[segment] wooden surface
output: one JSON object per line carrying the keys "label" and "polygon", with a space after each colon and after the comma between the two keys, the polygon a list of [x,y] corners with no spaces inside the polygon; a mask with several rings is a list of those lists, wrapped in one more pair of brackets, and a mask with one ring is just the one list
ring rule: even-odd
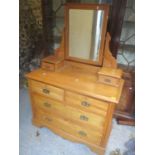
{"label": "wooden surface", "polygon": [[91,66],[84,64],[80,64],[75,62],[65,61],[65,65],[58,70],[53,72],[41,69],[36,70],[26,75],[29,80],[29,89],[31,98],[33,114],[33,122],[35,125],[48,127],[50,129],[65,138],[88,145],[92,150],[100,155],[104,152],[107,143],[111,128],[111,124],[113,112],[115,107],[115,104],[119,102],[120,97],[124,81],[121,79],[121,85],[118,87],[111,86],[97,82],[97,73],[100,69],[100,67]]}
{"label": "wooden surface", "polygon": [[117,78],[121,78],[123,73],[124,72],[120,69],[111,68],[107,67],[102,67],[98,73],[99,74],[103,75]]}
{"label": "wooden surface", "polygon": [[52,97],[54,99],[61,101],[63,101],[64,97],[64,90],[61,89],[50,85],[47,85],[43,83],[31,80],[30,79],[29,84],[31,89],[37,93],[43,94],[44,95],[48,97]]}
{"label": "wooden surface", "polygon": [[42,58],[41,64],[41,68],[47,70],[51,71],[55,71],[62,67],[64,64],[64,58],[63,57],[59,57],[57,52],[57,55],[51,55],[43,59]]}
{"label": "wooden surface", "polygon": [[40,121],[44,123],[42,124],[47,124],[49,126],[53,126],[66,132],[67,133],[68,133],[84,140],[89,141],[95,144],[99,145],[101,140],[102,135],[98,133],[100,132],[96,132],[92,130],[87,129],[82,126],[77,125],[72,123],[72,122],[65,120],[65,118],[62,118],[56,115],[53,115],[53,113],[49,114],[46,111],[44,112],[39,109],[36,113],[36,118],[34,118],[39,120]]}
{"label": "wooden surface", "polygon": [[107,67],[113,68],[117,68],[117,63],[116,59],[112,56],[112,54],[110,50],[110,46],[111,38],[109,33],[107,33],[106,37],[106,41],[105,45],[104,54],[103,62],[102,66]]}
{"label": "wooden surface", "polygon": [[[44,69],[39,69],[27,74],[26,76],[29,80],[29,89],[31,98],[33,117],[32,122],[36,125],[40,127],[46,127],[50,129],[61,136],[72,141],[77,142],[83,143],[90,147],[91,150],[95,152],[99,155],[103,155],[110,134],[112,118],[115,106],[115,104],[119,102],[122,91],[124,80],[120,79],[121,72],[114,73],[112,68],[108,68],[107,72],[110,71],[108,75],[112,77],[115,75],[120,81],[120,85],[117,87],[105,84],[98,81],[98,73],[102,67],[95,66],[67,60],[64,60],[63,53],[63,42],[61,48],[57,49],[56,54],[43,59],[41,67]],[[105,50],[105,55],[107,59],[104,62],[105,67],[111,67],[116,68],[116,62],[110,53],[109,54],[109,49],[107,46],[108,52]],[[51,70],[48,69],[51,67]]]}
{"label": "wooden surface", "polygon": [[96,130],[104,128],[101,126],[103,125],[105,121],[106,111],[105,113],[104,111],[102,116],[98,115],[85,111],[83,111],[79,109],[73,107],[67,104],[63,104],[64,102],[63,103],[58,101],[53,100],[43,96],[38,95],[34,95],[33,97],[34,102],[37,103],[37,107],[39,107],[44,110],[51,113],[52,114],[58,115],[67,119],[72,119],[70,120],[75,121],[82,125],[86,127],[88,125],[93,127],[94,125],[96,129]]}
{"label": "wooden surface", "polygon": [[99,155],[103,155],[104,151],[105,153],[105,148],[101,146],[91,143],[88,141],[84,140],[80,138],[70,134],[60,129],[55,127],[56,126],[50,126],[46,124],[45,123],[40,121],[37,119],[33,119],[33,124],[39,127],[45,127],[49,128],[52,132],[54,132],[62,137],[66,139],[68,139],[74,142],[77,142],[85,144],[89,147],[90,147],[91,150],[95,152]]}
{"label": "wooden surface", "polygon": [[115,78],[107,76],[102,75],[98,75],[98,81],[104,84],[110,85],[115,87],[119,87],[120,85],[120,79]]}
{"label": "wooden surface", "polygon": [[[82,110],[91,112],[98,115],[103,116],[105,113],[106,115],[107,108],[108,110],[108,106],[107,102],[105,102],[98,100],[82,95],[78,94],[68,91],[67,91],[65,95],[66,95],[65,98],[66,102],[70,105],[74,106],[74,107]],[[84,103],[82,102],[85,101]]]}
{"label": "wooden surface", "polygon": [[[56,50],[54,55],[43,59],[41,66],[42,69],[39,69],[27,74],[26,77],[28,78],[29,90],[31,99],[33,116],[32,120],[33,124],[39,127],[46,127],[61,136],[72,141],[77,142],[83,143],[90,147],[91,150],[95,152],[99,155],[103,155],[110,134],[111,128],[112,118],[115,107],[119,102],[121,95],[124,82],[121,78],[121,72],[115,72],[112,68],[117,68],[117,64],[109,49],[110,37],[108,32],[106,36],[106,42],[104,38],[106,33],[107,19],[109,7],[108,5],[96,5],[92,4],[86,5],[77,4],[76,6],[72,4],[66,5],[65,26],[62,39],[60,47]],[[66,57],[68,50],[68,24],[67,26],[68,18],[68,8],[74,8],[79,9],[104,9],[105,11],[104,17],[105,23],[103,27],[102,33],[101,50],[99,58],[99,64],[83,61],[78,59],[79,62],[75,61]],[[119,78],[120,82],[119,86],[117,87],[105,84],[98,81],[98,73],[104,65],[104,67],[109,67],[106,72],[109,76]],[[105,41],[105,47],[103,46]]]}
{"label": "wooden surface", "polygon": [[102,155],[105,149],[107,143],[111,128],[112,117],[115,106],[115,103],[119,102],[124,81],[120,79],[122,84],[118,87],[111,86],[97,82],[97,74],[100,69],[100,67],[91,66],[74,62],[65,61],[64,66],[54,72],[41,69],[39,69],[26,75],[29,80],[29,87],[32,105],[33,115],[33,122],[35,125],[48,127],[50,129],[63,137],[73,141],[83,143],[87,145],[95,152],[99,155]]}
{"label": "wooden surface", "polygon": [[116,107],[115,116],[120,124],[122,123],[123,124],[127,124],[127,122],[129,122],[128,125],[132,125],[134,124],[135,116],[135,90],[134,86],[135,84],[134,80],[135,76],[134,78],[134,73],[130,72],[127,72],[123,74],[124,84],[123,88],[122,93],[119,104]]}
{"label": "wooden surface", "polygon": [[55,70],[55,65],[50,63],[42,62],[41,64],[41,68],[46,70],[53,71]]}
{"label": "wooden surface", "polygon": [[61,71],[53,72],[47,71],[40,69],[37,70],[26,75],[28,76],[25,77],[48,84],[52,85],[68,90],[76,92],[82,94],[92,97],[110,102],[118,103],[120,98],[123,85],[124,81],[122,79],[121,82],[120,87],[115,87],[104,84],[97,82],[97,75],[87,72],[81,72],[75,69],[71,66],[67,66],[69,67],[64,67]]}
{"label": "wooden surface", "polygon": [[64,59],[60,57],[57,57],[53,55],[51,55],[47,57],[43,59],[42,58],[42,62],[50,63],[54,64],[57,64],[63,61]]}
{"label": "wooden surface", "polygon": [[98,80],[99,82],[113,86],[118,87],[120,86],[120,80],[122,76],[123,73],[121,69],[118,69],[106,67],[103,67],[99,70],[98,75]]}

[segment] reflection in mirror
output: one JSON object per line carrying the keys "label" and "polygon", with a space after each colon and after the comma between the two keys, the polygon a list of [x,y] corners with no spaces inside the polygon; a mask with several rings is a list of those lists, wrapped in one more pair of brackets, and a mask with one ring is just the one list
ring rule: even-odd
{"label": "reflection in mirror", "polygon": [[98,61],[99,59],[99,52],[101,41],[102,27],[103,23],[104,11],[102,10],[90,10],[74,9],[70,9],[69,12],[69,56],[72,57],[89,60]]}

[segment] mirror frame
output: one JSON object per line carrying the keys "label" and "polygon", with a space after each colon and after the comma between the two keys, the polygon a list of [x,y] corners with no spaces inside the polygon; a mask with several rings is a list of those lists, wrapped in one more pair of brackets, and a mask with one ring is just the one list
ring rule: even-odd
{"label": "mirror frame", "polygon": [[[71,3],[67,3],[66,5],[65,3],[65,22],[64,20],[65,28],[64,27],[65,31],[64,37],[65,37],[64,43],[65,53],[65,60],[69,60],[77,62],[89,64],[97,66],[102,66],[103,62],[104,49],[106,34],[107,25],[109,10],[109,5],[107,4],[88,4],[84,3],[84,4]],[[88,60],[86,60],[74,57],[69,56],[69,25],[69,10],[71,9],[75,9],[92,10],[104,10],[104,18],[102,28],[101,38],[101,42],[99,50],[99,57],[98,61]]]}

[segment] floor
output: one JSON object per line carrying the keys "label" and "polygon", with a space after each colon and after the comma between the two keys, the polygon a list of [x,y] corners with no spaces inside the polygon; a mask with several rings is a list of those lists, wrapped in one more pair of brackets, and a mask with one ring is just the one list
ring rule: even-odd
{"label": "floor", "polygon": [[[82,144],[74,143],[64,139],[55,134],[49,130],[45,128],[38,128],[32,125],[31,120],[32,116],[31,112],[30,101],[28,94],[28,92],[26,88],[21,88],[20,91],[19,98],[20,96],[19,102],[20,100],[19,107],[20,125],[19,134],[20,145],[19,147],[20,155],[96,155],[89,148]],[[125,143],[134,137],[134,132],[135,128],[134,127],[119,125],[116,124],[115,120],[113,120],[113,127],[107,147],[105,155],[117,155],[124,154],[122,153],[128,149],[125,147]],[[119,150],[121,152],[119,154],[117,153],[113,154],[115,150]]]}

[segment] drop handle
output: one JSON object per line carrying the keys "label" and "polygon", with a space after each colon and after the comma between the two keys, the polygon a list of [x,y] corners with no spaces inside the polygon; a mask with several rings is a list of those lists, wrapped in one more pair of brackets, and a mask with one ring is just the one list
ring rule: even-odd
{"label": "drop handle", "polygon": [[82,136],[86,137],[87,135],[88,134],[83,131],[80,131],[78,132],[80,136]]}
{"label": "drop handle", "polygon": [[51,104],[47,102],[44,102],[44,106],[48,108],[52,107],[51,106]]}
{"label": "drop handle", "polygon": [[89,107],[90,105],[91,104],[85,101],[82,101],[81,104],[82,106]]}
{"label": "drop handle", "polygon": [[43,93],[48,94],[51,92],[47,89],[43,89],[43,91],[42,89]]}
{"label": "drop handle", "polygon": [[84,115],[80,115],[80,120],[88,121],[90,119],[88,117]]}
{"label": "drop handle", "polygon": [[53,121],[52,120],[51,118],[45,117],[44,118],[45,120],[49,122]]}
{"label": "drop handle", "polygon": [[108,83],[111,83],[111,79],[109,79],[105,78],[104,81]]}

